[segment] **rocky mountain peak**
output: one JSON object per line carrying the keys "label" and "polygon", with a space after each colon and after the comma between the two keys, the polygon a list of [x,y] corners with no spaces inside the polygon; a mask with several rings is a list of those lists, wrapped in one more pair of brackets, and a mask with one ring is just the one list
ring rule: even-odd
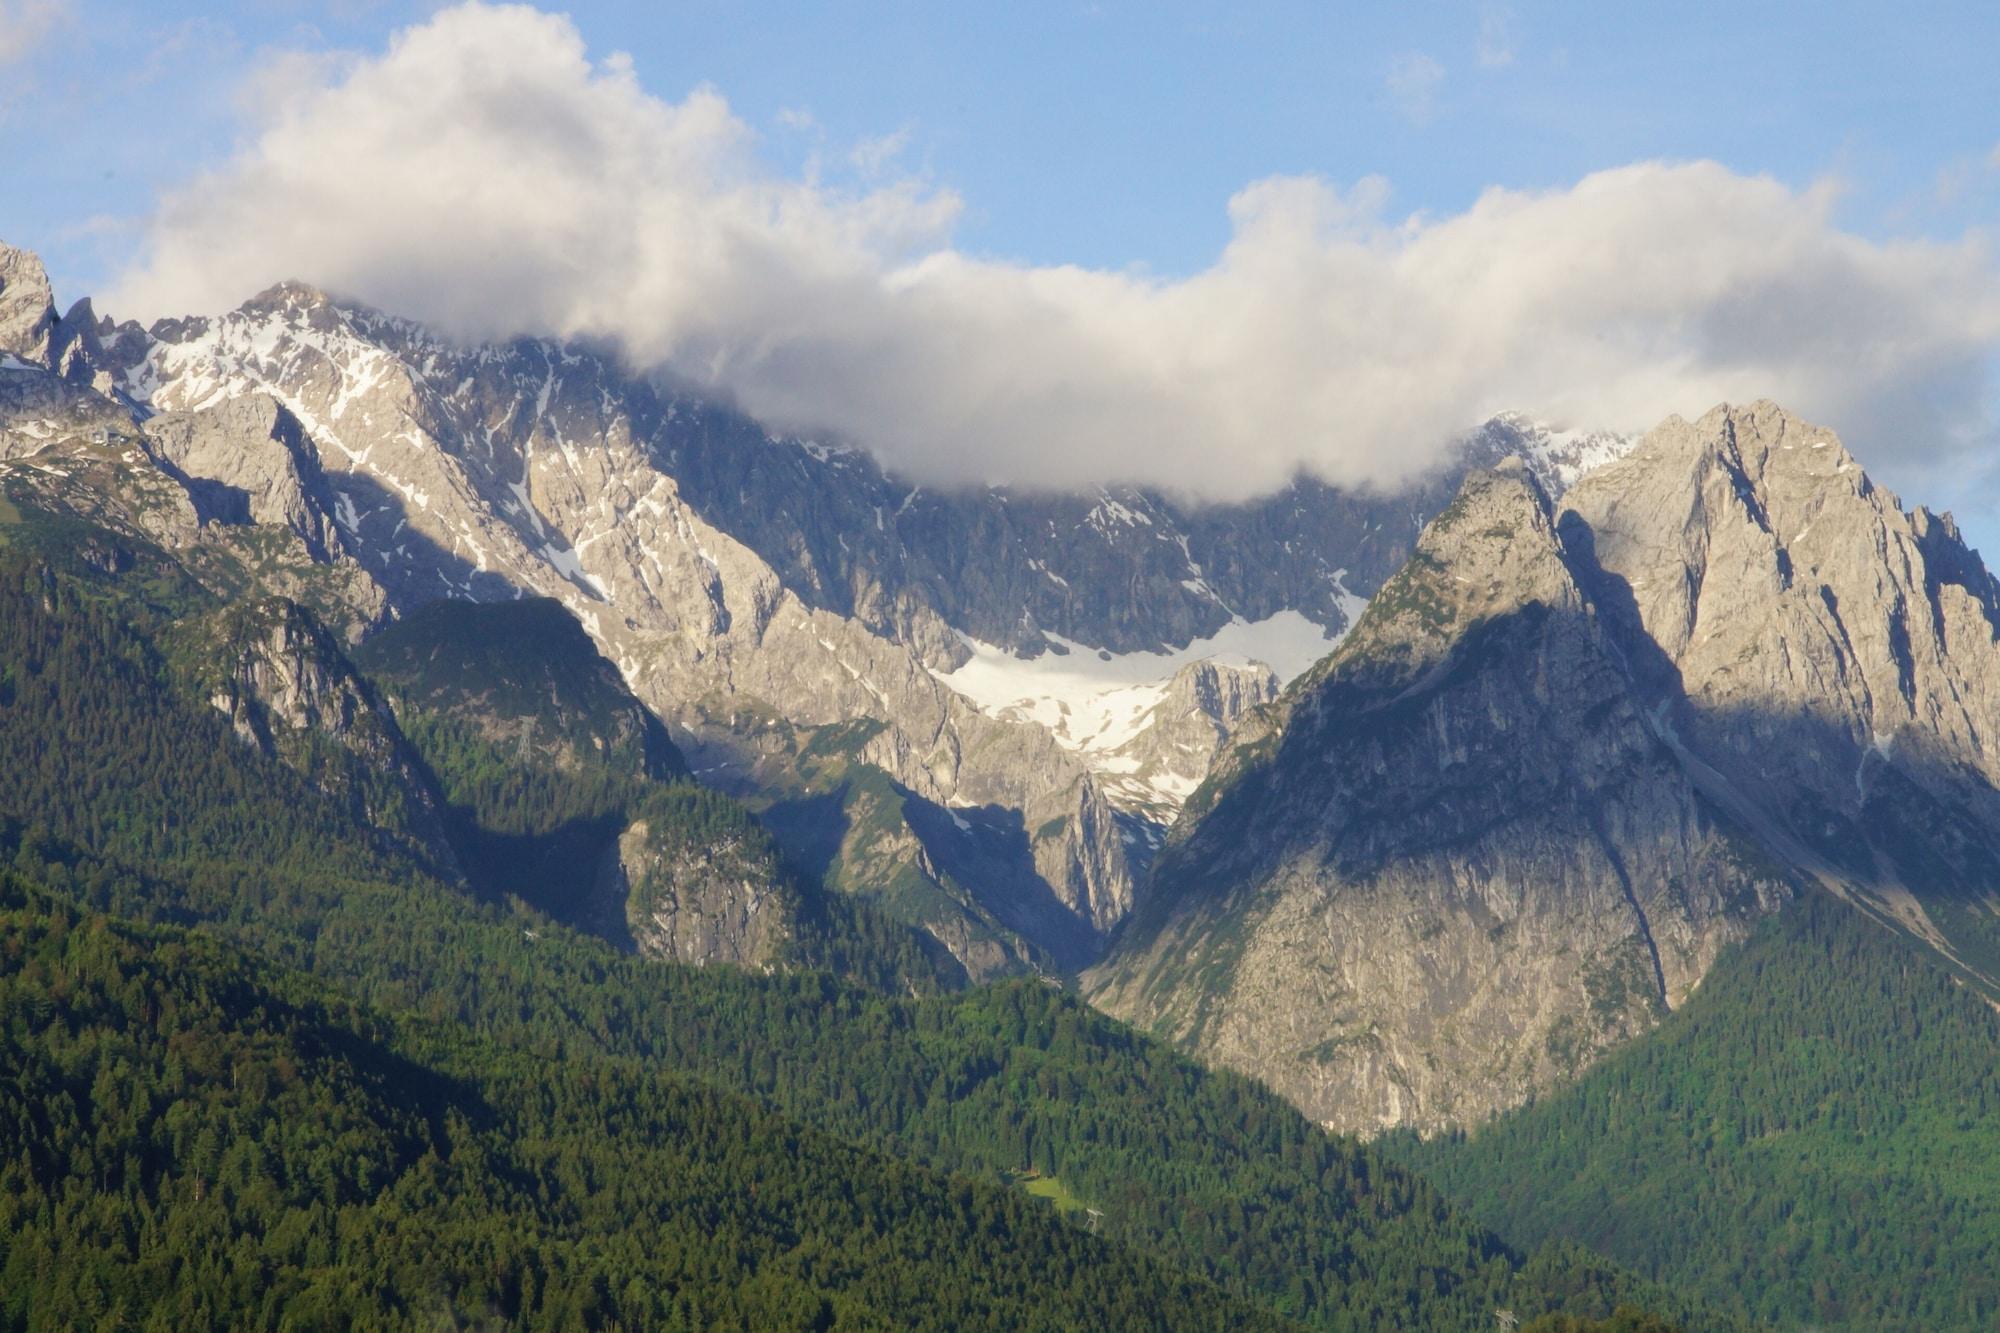
{"label": "rocky mountain peak", "polygon": [[1746,408],[1718,407],[1691,424],[1674,418],[1649,435],[1631,456],[1585,479],[1564,499],[1565,521],[1586,537],[1594,564],[1614,581],[1648,636],[1676,666],[1692,697],[1772,700],[1846,714],[1856,738],[1888,733],[1913,718],[1918,696],[1956,674],[1968,653],[1990,653],[1997,610],[1992,583],[1951,523],[1924,511],[1906,514],[1894,495],[1876,488],[1833,433],[1762,401]]}
{"label": "rocky mountain peak", "polygon": [[1583,476],[1556,502],[1515,462],[1474,473],[1420,536],[1408,566],[1385,584],[1341,648],[1238,734],[1159,860],[1150,900],[1090,980],[1105,1007],[1269,1080],[1311,1111],[1353,1128],[1475,1120],[1644,1026],[1689,995],[1722,945],[1796,891],[1815,884],[1936,948],[1970,983],[2000,994],[1991,894],[2000,865],[2000,590],[1946,517],[1910,510],[1875,485],[1831,432],[1765,401],[1665,421],[1627,454]]}
{"label": "rocky mountain peak", "polygon": [[1599,1050],[1643,1030],[1691,989],[1718,949],[1788,891],[1781,877],[1745,854],[1657,735],[1632,687],[1625,656],[1576,574],[1550,498],[1523,459],[1473,472],[1420,537],[1408,566],[1384,586],[1340,649],[1291,687],[1278,708],[1240,728],[1211,782],[1191,798],[1136,917],[1087,983],[1101,1006],[1271,1082],[1316,1117],[1350,1130],[1474,1121],[1571,1071]]}
{"label": "rocky mountain peak", "polygon": [[1426,526],[1407,565],[1384,584],[1341,649],[1307,677],[1303,688],[1310,689],[1334,663],[1369,663],[1371,668],[1409,673],[1438,661],[1470,626],[1534,603],[1574,610],[1581,598],[1561,553],[1549,496],[1523,459],[1512,455],[1491,467],[1468,473],[1454,499]]}
{"label": "rocky mountain peak", "polygon": [[1694,423],[1668,421],[1627,459],[1587,478],[1565,498],[1563,522],[1589,550],[1606,603],[1623,602],[1633,641],[1655,656],[1653,695],[1675,720],[1677,742],[1698,754],[1718,797],[1745,811],[1794,861],[1811,861],[1830,890],[1859,899],[1981,975],[1972,960],[1988,951],[1980,922],[1947,902],[1953,894],[1984,895],[2000,865],[2000,590],[1950,522],[1922,510],[1905,513],[1894,495],[1875,487],[1833,434],[1765,402],[1743,408],[1719,407]]}
{"label": "rocky mountain peak", "polygon": [[31,363],[45,364],[48,358],[50,334],[57,320],[51,284],[40,258],[31,252],[0,243],[0,351]]}
{"label": "rocky mountain peak", "polygon": [[1491,419],[1467,443],[1465,454],[1467,463],[1491,465],[1510,456],[1518,458],[1551,497],[1559,497],[1584,474],[1629,452],[1638,441],[1638,436],[1599,429],[1560,428],[1518,412],[1505,412]]}
{"label": "rocky mountain peak", "polygon": [[247,299],[238,310],[247,315],[308,316],[315,312],[332,311],[336,305],[328,293],[313,285],[294,279],[285,279]]}

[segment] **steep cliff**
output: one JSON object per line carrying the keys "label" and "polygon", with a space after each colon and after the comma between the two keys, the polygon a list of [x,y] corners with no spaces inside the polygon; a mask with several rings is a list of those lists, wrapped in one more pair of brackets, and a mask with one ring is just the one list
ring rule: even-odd
{"label": "steep cliff", "polygon": [[1156,869],[1153,896],[1088,983],[1100,1006],[1268,1081],[1318,1119],[1352,1131],[1406,1123],[1430,1128],[1486,1116],[1569,1074],[1685,997],[1721,946],[1790,892],[1789,880],[1694,786],[1637,704],[1620,650],[1566,558],[1548,496],[1519,463],[1471,476],[1339,650],[1250,725],[1189,809]]}
{"label": "steep cliff", "polygon": [[1565,499],[1564,525],[1629,640],[1643,647],[1634,675],[1700,781],[1759,829],[1767,844],[1829,888],[1925,939],[1990,989],[2000,975],[2000,716],[2000,588],[1948,517],[1910,509],[1873,483],[1832,433],[1762,402],[1663,425],[1631,457],[1583,480]]}

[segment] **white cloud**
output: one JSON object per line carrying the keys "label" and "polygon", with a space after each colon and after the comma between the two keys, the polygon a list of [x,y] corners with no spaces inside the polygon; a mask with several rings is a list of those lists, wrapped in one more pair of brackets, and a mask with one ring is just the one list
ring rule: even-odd
{"label": "white cloud", "polygon": [[850,153],[850,160],[863,179],[878,179],[886,173],[908,148],[913,136],[910,128],[906,127],[886,135],[865,139],[856,145]]}
{"label": "white cloud", "polygon": [[1502,68],[1512,64],[1515,58],[1514,16],[1511,10],[1497,5],[1488,5],[1482,8],[1475,49],[1476,59],[1480,67],[1490,69]]}
{"label": "white cloud", "polygon": [[1768,396],[1833,425],[1881,457],[1938,458],[1989,439],[1988,369],[2000,330],[2000,277],[1978,242],[1874,244],[1837,227],[1832,186],[1799,190],[1708,163],[1627,165],[1548,192],[1491,189],[1460,215],[1395,217],[1386,184],[1283,177],[1252,183],[1228,202],[1233,236],[1212,267],[1185,279],[978,259],[950,247],[956,197],[900,180],[852,191],[779,178],[760,165],[753,134],[712,90],[670,104],[645,93],[626,63],[592,64],[569,21],[522,9],[473,6],[444,11],[372,59],[300,69],[303,82],[263,108],[241,154],[163,201],[138,264],[101,308],[149,315],[221,310],[280,277],[299,277],[470,336],[548,333],[613,338],[633,360],[732,398],[776,428],[835,432],[872,448],[902,474],[933,482],[1003,480],[1067,487],[1127,479],[1223,498],[1271,489],[1303,467],[1342,484],[1397,484],[1432,464],[1454,432],[1511,407],[1566,422],[1636,429],[1728,399]]}
{"label": "white cloud", "polygon": [[1401,114],[1417,125],[1427,124],[1435,117],[1437,96],[1446,72],[1438,62],[1420,51],[1402,54],[1392,61],[1384,83]]}
{"label": "white cloud", "polygon": [[69,18],[69,0],[0,0],[0,69],[25,59],[47,40],[59,22]]}

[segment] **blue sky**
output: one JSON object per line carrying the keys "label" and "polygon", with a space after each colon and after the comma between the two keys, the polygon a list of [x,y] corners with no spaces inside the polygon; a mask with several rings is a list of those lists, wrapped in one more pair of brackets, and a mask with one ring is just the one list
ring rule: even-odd
{"label": "blue sky", "polygon": [[[950,197],[950,219],[929,245],[987,265],[966,281],[1048,287],[1061,265],[1150,284],[1138,297],[1196,301],[1170,284],[1209,273],[1246,224],[1230,200],[1262,180],[1321,181],[1333,194],[1276,209],[1351,248],[1393,250],[1406,230],[1464,219],[1489,188],[1562,194],[1594,174],[1654,161],[1718,163],[1730,179],[1665,178],[1628,211],[1716,187],[1728,245],[1755,251],[1757,227],[1781,228],[1786,210],[1816,213],[1812,257],[1752,274],[1760,292],[1812,292],[1772,325],[1790,345],[1778,356],[1656,344],[1630,331],[1642,317],[1707,328],[1740,318],[1719,295],[1662,316],[1657,292],[1591,328],[1513,330],[1518,340],[1629,341],[1646,357],[1691,368],[1649,397],[1634,366],[1578,364],[1632,383],[1602,400],[1555,391],[1548,366],[1521,366],[1483,344],[1456,354],[1501,367],[1451,396],[1451,411],[1485,410],[1517,389],[1532,409],[1631,416],[1764,382],[1822,411],[1896,479],[1987,511],[1993,426],[1990,321],[1947,309],[1952,286],[1984,304],[1993,264],[1978,250],[2000,202],[2000,8],[1977,5],[1144,5],[1105,0],[1084,4],[935,5],[575,4],[563,7],[596,70],[621,51],[646,95],[671,108],[709,87],[751,140],[730,172],[808,186],[840,204],[886,187]],[[275,82],[337,84],[344,74],[291,62],[298,53],[342,51],[379,61],[393,31],[427,21],[439,7],[353,0],[327,5],[262,0],[189,14],[122,0],[0,0],[0,145],[11,185],[0,200],[0,237],[42,252],[64,298],[91,290],[207,292],[199,283],[120,284],[139,252],[168,232],[158,202],[211,169],[232,181],[246,230],[253,209],[241,155],[271,129]],[[725,388],[791,425],[819,419],[854,434],[906,406],[880,384],[799,401],[714,349],[741,347],[742,331],[644,327],[568,293],[522,330],[489,330],[482,311],[465,316],[480,331],[609,332],[670,362],[698,343]],[[946,474],[1005,476],[1017,445],[953,428],[989,413],[996,386],[982,382],[949,403],[909,404],[907,431],[884,430],[884,448],[907,465],[942,433],[976,440]],[[1849,392],[1799,366],[1875,365],[1869,345],[1820,346],[1828,311],[1907,330],[1901,367]],[[403,292],[385,276],[418,266],[415,250],[303,275],[447,322],[466,311],[446,294]],[[1358,460],[1383,448],[1380,428],[1257,471],[1303,463],[1345,480],[1393,479]],[[1675,263],[1702,264],[1698,202],[1665,238],[1629,232],[1635,264],[1656,245],[1682,246]],[[1927,451],[1886,438],[1883,421],[1911,420],[1912,403],[1937,407],[1918,426],[1944,442]],[[1108,362],[1158,361],[1115,329],[1090,333]],[[1065,441],[1080,425],[1029,412],[1006,429]],[[1866,242],[1868,300],[1851,301],[1843,249]],[[1074,302],[1090,319],[1133,293],[1089,283]],[[1110,394],[1089,419],[1157,431]],[[1329,430],[1324,419],[1293,414],[1258,425],[1266,435]],[[1501,270],[1528,223],[1482,240]],[[1745,201],[1764,176],[1789,192],[1771,208]],[[1162,480],[1207,486],[1215,469],[1192,463]],[[1412,366],[1377,367],[1368,384],[1419,380]],[[1376,416],[1406,420],[1411,389],[1399,388]],[[1239,401],[1254,382],[1205,364]],[[1932,246],[1914,278],[1901,258],[1906,245]],[[1338,302],[1344,257],[1318,279]],[[884,260],[884,284],[902,294],[909,277]],[[809,336],[789,329],[771,341],[811,351]],[[1547,321],[1554,296],[1519,305]],[[270,258],[310,266],[317,251]],[[1221,303],[1254,312],[1254,294]],[[1114,448],[1106,468],[1136,466]]]}
{"label": "blue sky", "polygon": [[[2000,142],[2000,7],[1976,4],[1378,5],[930,4],[709,3],[564,5],[596,51],[627,50],[650,89],[668,98],[711,84],[766,138],[765,151],[780,164],[902,136],[903,162],[954,186],[969,202],[959,244],[1012,258],[1184,273],[1210,262],[1228,235],[1223,202],[1246,182],[1275,173],[1315,172],[1340,181],[1381,174],[1407,209],[1461,210],[1487,185],[1559,186],[1594,170],[1648,158],[1704,158],[1800,184],[1834,173],[1849,187],[1843,219],[1867,235],[1955,234],[1994,217],[2000,179],[1987,160]],[[68,292],[96,289],[119,254],[114,243],[92,244],[82,224],[143,215],[154,191],[228,151],[236,136],[236,89],[273,50],[381,47],[389,33],[437,6],[354,0],[328,5],[272,1],[203,7],[74,0],[13,71],[0,137],[13,185],[0,212],[5,236],[43,252]]]}

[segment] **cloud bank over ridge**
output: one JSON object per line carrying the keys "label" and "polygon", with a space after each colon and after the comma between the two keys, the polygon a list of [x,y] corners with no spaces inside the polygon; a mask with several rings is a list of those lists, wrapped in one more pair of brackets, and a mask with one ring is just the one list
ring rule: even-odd
{"label": "cloud bank over ridge", "polygon": [[297,61],[245,99],[248,133],[238,155],[161,200],[138,261],[99,307],[141,317],[220,310],[279,279],[293,276],[469,337],[547,334],[609,338],[636,362],[729,397],[776,429],[833,434],[870,448],[898,473],[931,483],[1002,481],[1064,488],[1128,480],[1223,500],[1273,489],[1302,469],[1342,484],[1393,486],[1434,464],[1449,439],[1498,410],[1519,409],[1561,422],[1634,429],[1723,400],[1771,396],[1846,433],[1872,461],[1948,467],[1992,440],[1990,373],[2000,329],[2000,273],[1981,241],[1878,243],[1840,229],[1830,182],[1802,190],[1707,163],[1634,163],[1546,192],[1491,189],[1456,216],[1394,216],[1386,183],[1279,176],[1249,184],[1228,202],[1232,238],[1210,268],[1183,278],[1006,262],[952,248],[960,201],[949,191],[907,178],[856,188],[779,176],[760,162],[755,133],[710,89],[672,103],[648,92],[623,56],[594,59],[570,21],[526,8],[463,4],[399,34],[380,55]]}

